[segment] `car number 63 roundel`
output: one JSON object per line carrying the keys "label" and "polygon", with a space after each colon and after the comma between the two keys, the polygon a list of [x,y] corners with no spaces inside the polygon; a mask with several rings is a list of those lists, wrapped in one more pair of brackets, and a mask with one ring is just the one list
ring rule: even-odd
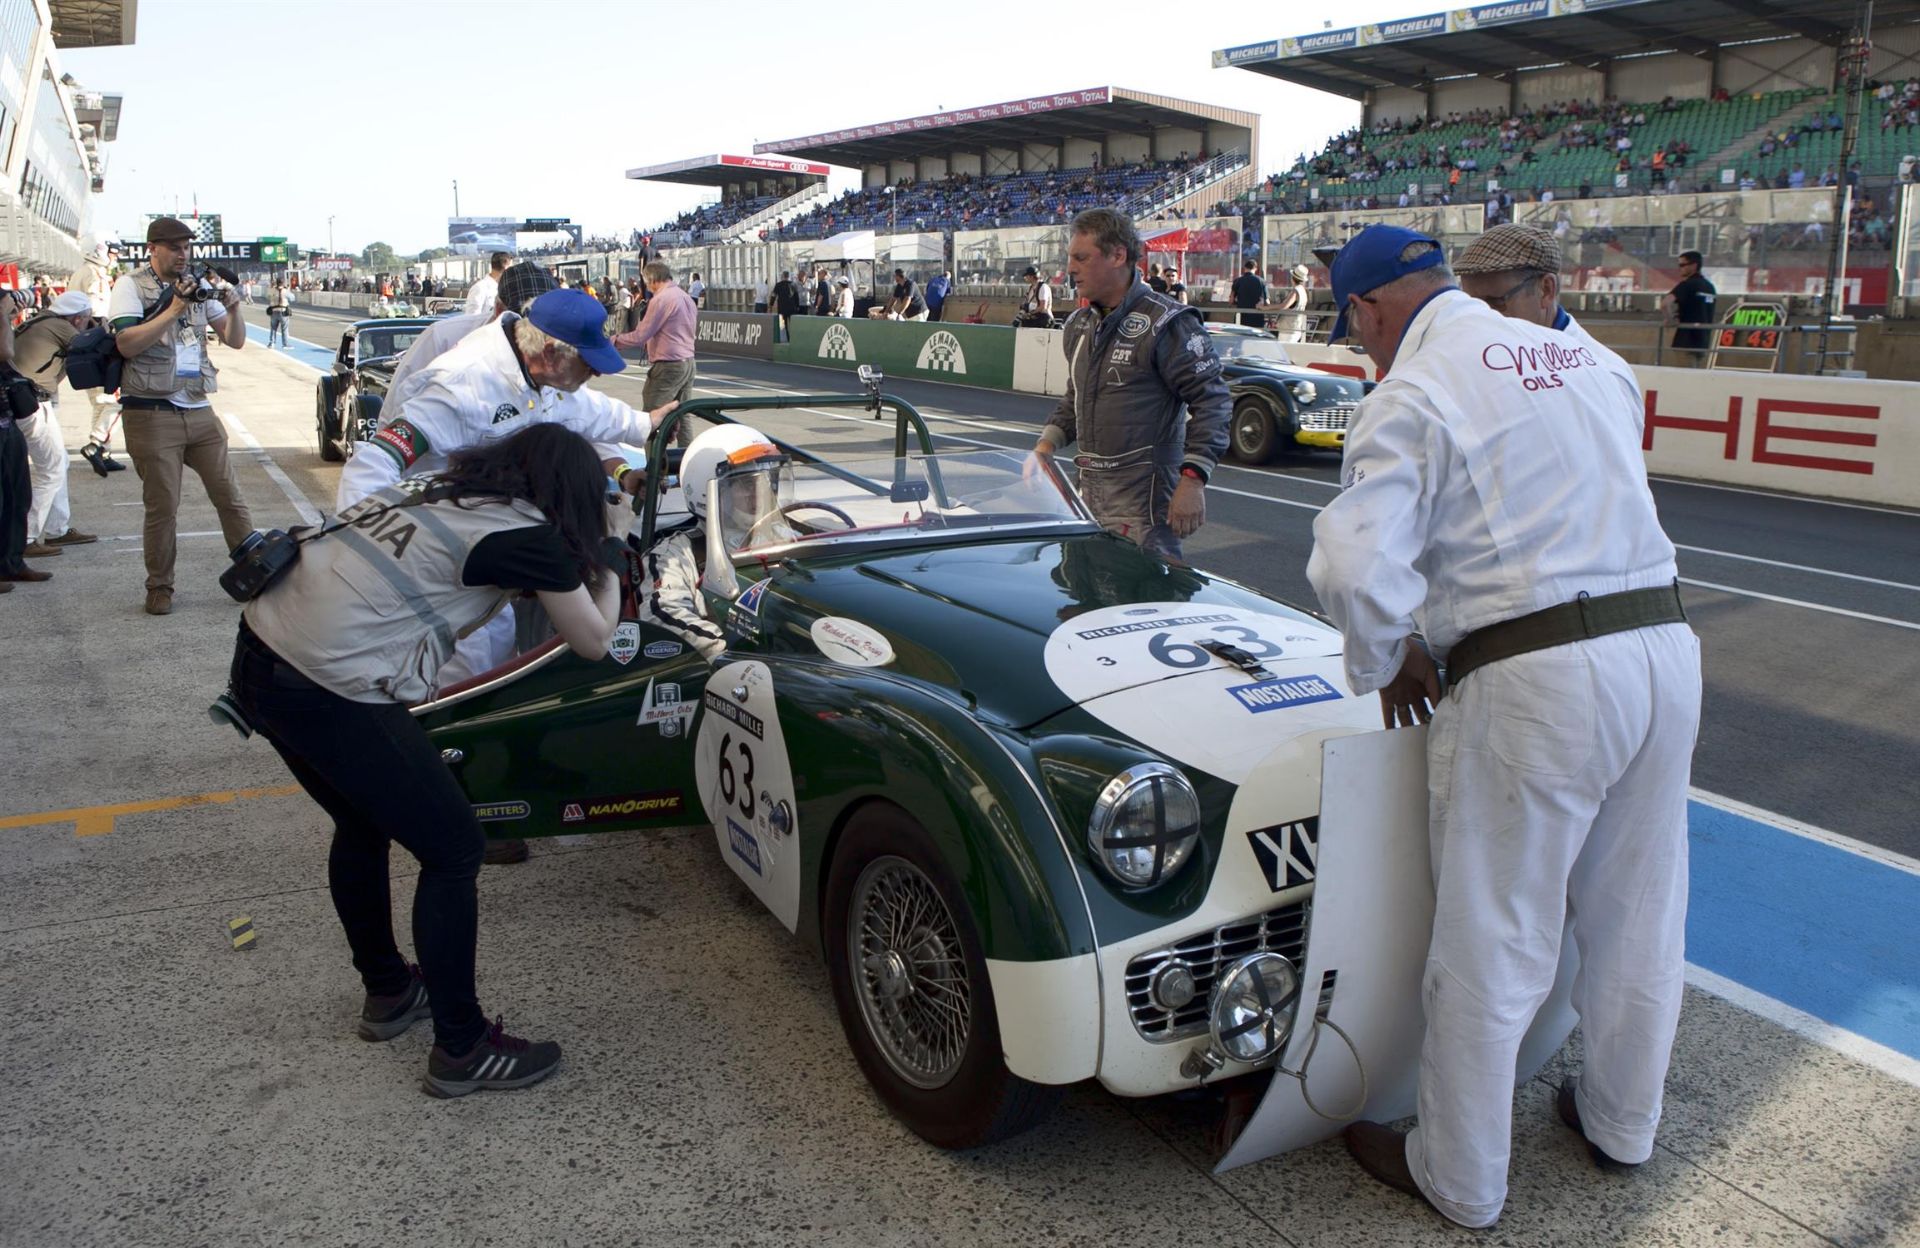
{"label": "car number 63 roundel", "polygon": [[713,821],[717,848],[723,860],[790,931],[797,927],[800,889],[797,814],[791,768],[775,702],[771,672],[763,662],[745,661],[717,667],[707,684],[695,755],[695,780],[708,817]]}

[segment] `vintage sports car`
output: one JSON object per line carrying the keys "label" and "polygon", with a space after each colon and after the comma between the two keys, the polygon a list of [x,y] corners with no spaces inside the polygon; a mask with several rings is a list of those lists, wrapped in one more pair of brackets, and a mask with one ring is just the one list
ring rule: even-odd
{"label": "vintage sports car", "polygon": [[1339,376],[1293,364],[1284,347],[1271,333],[1251,327],[1211,322],[1206,326],[1234,400],[1228,452],[1239,463],[1264,464],[1287,452],[1342,448],[1349,422],[1360,401],[1375,383]]}
{"label": "vintage sports car", "polygon": [[[631,582],[610,656],[588,663],[552,640],[416,708],[491,834],[515,836],[711,824],[714,851],[784,927],[821,951],[846,1036],[866,1077],[895,1115],[933,1144],[968,1148],[1018,1131],[1049,1110],[1063,1085],[1094,1078],[1118,1095],[1149,1096],[1279,1070],[1232,1164],[1333,1134],[1346,1113],[1409,1113],[1420,1038],[1419,981],[1433,906],[1425,837],[1424,730],[1382,731],[1378,700],[1345,692],[1338,634],[1317,618],[1228,581],[1154,558],[1097,526],[1054,465],[995,449],[936,454],[917,412],[873,387],[870,395],[695,400],[661,425],[649,462],[660,464],[678,418],[744,419],[778,439],[776,407],[886,406],[896,412],[893,455],[828,461],[791,445],[754,492],[724,468],[709,486],[702,598],[729,643],[711,666],[674,634],[639,619]],[[671,481],[652,473],[632,555],[669,526]],[[1547,1010],[1532,1063],[1556,1050],[1570,1024]]]}
{"label": "vintage sports car", "polygon": [[397,361],[434,320],[430,318],[360,320],[345,328],[330,372],[319,379],[316,386],[316,438],[322,460],[339,463],[352,454],[355,443],[366,440],[377,425],[382,404]]}

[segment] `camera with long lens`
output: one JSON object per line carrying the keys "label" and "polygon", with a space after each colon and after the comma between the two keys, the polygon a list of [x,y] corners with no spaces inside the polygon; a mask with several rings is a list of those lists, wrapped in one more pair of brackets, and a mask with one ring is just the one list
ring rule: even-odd
{"label": "camera with long lens", "polygon": [[232,599],[243,604],[252,601],[279,579],[298,560],[300,541],[285,531],[276,529],[264,532],[257,531],[247,536],[232,552],[232,563],[219,577],[220,586]]}
{"label": "camera with long lens", "polygon": [[191,302],[202,302],[218,297],[221,281],[237,285],[237,275],[207,263],[195,264],[189,263],[176,285],[183,298]]}

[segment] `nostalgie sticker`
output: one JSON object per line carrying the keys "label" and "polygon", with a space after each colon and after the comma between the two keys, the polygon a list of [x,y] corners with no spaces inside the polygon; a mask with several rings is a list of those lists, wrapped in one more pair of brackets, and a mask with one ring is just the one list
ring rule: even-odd
{"label": "nostalgie sticker", "polygon": [[837,663],[854,666],[871,667],[887,665],[896,657],[892,646],[884,636],[857,621],[840,617],[823,617],[813,622],[810,630],[814,642],[824,656]]}

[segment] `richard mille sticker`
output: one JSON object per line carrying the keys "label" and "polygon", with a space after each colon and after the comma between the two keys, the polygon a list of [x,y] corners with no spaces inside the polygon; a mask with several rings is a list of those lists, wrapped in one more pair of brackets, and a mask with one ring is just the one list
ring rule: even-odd
{"label": "richard mille sticker", "polygon": [[637,621],[625,621],[618,624],[608,644],[608,655],[623,667],[631,662],[639,650],[640,627]]}

